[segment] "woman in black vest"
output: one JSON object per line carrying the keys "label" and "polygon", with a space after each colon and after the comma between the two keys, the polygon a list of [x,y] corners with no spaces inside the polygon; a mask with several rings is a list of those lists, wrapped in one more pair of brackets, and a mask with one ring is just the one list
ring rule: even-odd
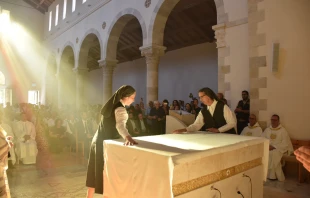
{"label": "woman in black vest", "polygon": [[237,134],[235,129],[236,125],[236,119],[234,113],[230,110],[228,106],[218,99],[215,93],[209,88],[206,87],[199,90],[199,98],[201,102],[205,105],[198,115],[194,123],[186,128],[182,129],[175,130],[173,133],[191,132],[200,131],[202,127],[209,132],[218,133],[224,133]]}
{"label": "woman in black vest", "polygon": [[103,168],[104,164],[103,153],[103,140],[124,138],[126,146],[137,144],[132,138],[129,134],[126,127],[126,123],[128,119],[128,115],[125,106],[129,106],[134,101],[136,94],[135,89],[128,85],[124,85],[117,90],[114,94],[102,108],[101,110],[102,118],[97,131],[93,138],[90,151],[89,158],[87,174],[86,185],[88,188],[87,197],[92,198],[94,193],[103,194]]}

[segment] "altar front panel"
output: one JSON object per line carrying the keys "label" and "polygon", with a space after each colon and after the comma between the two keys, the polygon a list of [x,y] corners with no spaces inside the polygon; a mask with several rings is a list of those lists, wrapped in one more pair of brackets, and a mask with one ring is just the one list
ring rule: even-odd
{"label": "altar front panel", "polygon": [[[151,136],[135,138],[139,145],[132,147],[124,147],[121,140],[110,140],[104,142],[105,152],[105,172],[104,191],[105,197],[142,197],[178,197],[191,196],[191,193],[198,193],[207,186],[215,183],[219,184],[228,181],[232,178],[256,168],[260,167],[259,182],[266,178],[268,154],[268,140],[260,138],[249,137],[226,134],[217,134],[199,133],[197,134],[171,134],[155,136]],[[261,184],[257,189],[263,189]]]}

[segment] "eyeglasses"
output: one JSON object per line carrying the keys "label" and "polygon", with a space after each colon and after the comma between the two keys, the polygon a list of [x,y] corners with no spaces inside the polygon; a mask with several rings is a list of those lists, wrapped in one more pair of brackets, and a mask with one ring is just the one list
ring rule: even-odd
{"label": "eyeglasses", "polygon": [[201,95],[203,96],[199,96],[199,99],[203,98],[203,97],[207,95]]}
{"label": "eyeglasses", "polygon": [[256,119],[254,118],[248,117],[250,118],[248,119]]}
{"label": "eyeglasses", "polygon": [[271,119],[271,121],[278,121],[278,119]]}

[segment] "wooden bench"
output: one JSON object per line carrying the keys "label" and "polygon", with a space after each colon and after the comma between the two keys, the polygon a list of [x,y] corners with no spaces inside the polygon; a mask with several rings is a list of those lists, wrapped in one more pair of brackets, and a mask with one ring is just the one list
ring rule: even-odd
{"label": "wooden bench", "polygon": [[[304,167],[303,169],[303,164],[299,162],[294,154],[293,154],[289,156],[287,155],[283,155],[282,160],[284,162],[291,162],[298,163],[298,180],[300,183],[303,182],[302,174]],[[302,146],[310,146],[310,140],[299,140],[291,139],[292,145],[293,145],[293,149],[295,150]],[[309,173],[308,176],[309,178]]]}

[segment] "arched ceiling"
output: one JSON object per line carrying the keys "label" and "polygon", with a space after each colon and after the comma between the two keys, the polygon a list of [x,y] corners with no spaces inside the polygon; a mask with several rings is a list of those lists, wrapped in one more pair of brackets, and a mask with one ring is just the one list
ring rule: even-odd
{"label": "arched ceiling", "polygon": [[[212,30],[212,26],[217,24],[217,19],[216,8],[214,0],[181,0],[172,11],[168,18],[164,32],[164,45],[167,49],[166,52],[182,48],[189,46],[207,42],[211,43],[215,41],[214,35],[214,31]],[[119,38],[119,41],[117,49],[117,58],[120,63],[130,61],[141,58],[141,53],[139,49],[142,45],[142,31],[138,20],[134,18],[126,24]],[[90,49],[88,53],[89,56],[87,66],[90,70],[98,68],[98,60],[100,60],[100,47],[99,42],[92,40],[86,42],[94,42],[95,43]],[[48,9],[48,8],[55,0],[23,0],[30,4],[40,11],[45,13]]]}

